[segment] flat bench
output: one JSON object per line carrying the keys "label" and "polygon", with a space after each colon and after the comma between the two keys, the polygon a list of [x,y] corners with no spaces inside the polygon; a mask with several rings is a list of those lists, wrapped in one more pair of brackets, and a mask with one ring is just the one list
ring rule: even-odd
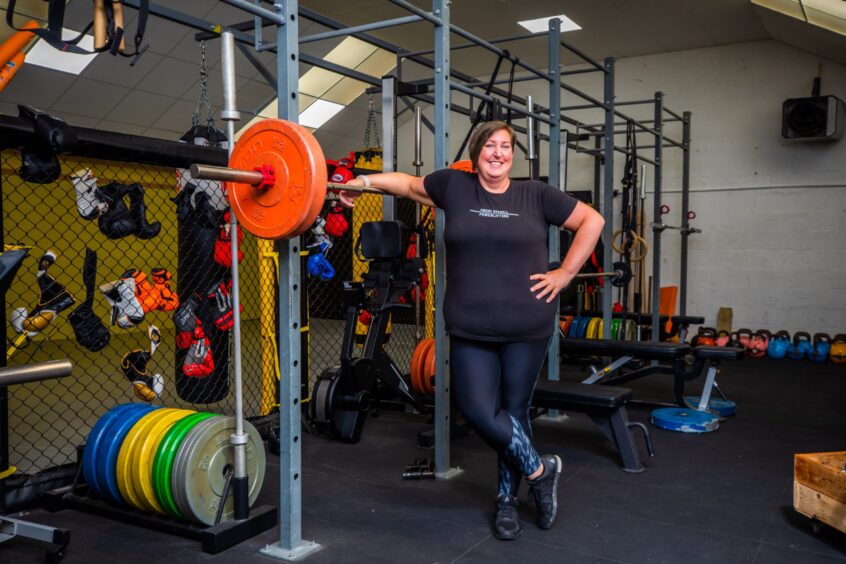
{"label": "flat bench", "polygon": [[535,407],[585,413],[601,428],[603,432],[615,445],[621,456],[623,471],[638,473],[644,470],[631,433],[631,427],[636,426],[644,432],[650,457],[653,452],[647,429],[642,424],[629,421],[625,405],[632,397],[632,389],[609,386],[597,386],[576,382],[552,381],[538,381],[531,404]]}

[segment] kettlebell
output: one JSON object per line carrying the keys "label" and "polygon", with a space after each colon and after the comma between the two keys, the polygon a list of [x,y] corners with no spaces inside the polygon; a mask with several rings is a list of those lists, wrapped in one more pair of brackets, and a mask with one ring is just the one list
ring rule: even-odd
{"label": "kettlebell", "polygon": [[846,334],[838,334],[833,337],[830,347],[830,351],[829,355],[832,362],[837,363],[846,363]]}
{"label": "kettlebell", "polygon": [[713,346],[715,341],[716,331],[714,328],[704,326],[699,328],[697,334],[691,338],[690,344],[695,347],[698,346]]}
{"label": "kettlebell", "polygon": [[736,331],[730,333],[729,338],[725,346],[733,348],[742,348],[740,344],[738,333]]}
{"label": "kettlebell", "polygon": [[768,347],[771,334],[768,330],[763,329],[757,331],[750,340],[748,352],[751,357],[756,358],[762,357],[766,354]]}
{"label": "kettlebell", "polygon": [[715,340],[715,345],[721,347],[726,347],[730,341],[730,333],[724,330],[720,330]]}
{"label": "kettlebell", "polygon": [[743,348],[748,350],[750,345],[751,340],[753,335],[750,329],[742,328],[737,331],[739,347]]}
{"label": "kettlebell", "polygon": [[831,347],[831,337],[825,333],[816,333],[813,337],[813,350],[810,352],[809,357],[813,362],[822,363],[827,361]]}
{"label": "kettlebell", "polygon": [[779,330],[769,342],[767,352],[769,357],[776,359],[782,359],[786,356],[788,347],[790,343],[790,336],[788,332],[784,330]]}
{"label": "kettlebell", "polygon": [[795,360],[800,360],[806,357],[809,353],[813,351],[813,347],[810,335],[806,332],[796,332],[793,337],[793,342],[788,345],[787,352],[788,358]]}

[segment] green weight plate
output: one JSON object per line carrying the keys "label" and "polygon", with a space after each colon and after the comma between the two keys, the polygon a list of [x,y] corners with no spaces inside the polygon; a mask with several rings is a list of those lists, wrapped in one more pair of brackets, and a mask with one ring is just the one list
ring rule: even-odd
{"label": "green weight plate", "polygon": [[187,434],[180,446],[174,459],[174,463],[173,470],[171,474],[171,487],[174,501],[176,506],[185,519],[190,520],[194,520],[191,511],[188,505],[185,485],[187,472],[186,460],[188,459],[187,453],[191,452],[202,436],[205,429],[214,424],[215,421],[224,420],[226,416],[216,416],[200,422]]}
{"label": "green weight plate", "polygon": [[212,413],[204,412],[190,415],[179,421],[167,431],[157,449],[152,470],[154,491],[157,499],[165,511],[176,517],[184,518],[174,503],[170,479],[175,457],[179,447],[184,438],[196,424],[216,415]]}
{"label": "green weight plate", "polygon": [[[199,433],[196,440],[184,454],[185,480],[182,484],[185,490],[188,511],[186,514],[207,525],[213,525],[220,503],[224,503],[221,522],[231,520],[234,514],[234,502],[231,496],[232,488],[226,500],[221,500],[226,480],[225,476],[227,468],[234,469],[234,446],[230,444],[230,437],[236,430],[235,418],[230,417],[209,420],[210,424]],[[246,468],[248,479],[248,502],[250,506],[254,504],[263,484],[266,462],[263,442],[257,430],[248,421],[244,421],[244,431],[248,437],[246,448]]]}

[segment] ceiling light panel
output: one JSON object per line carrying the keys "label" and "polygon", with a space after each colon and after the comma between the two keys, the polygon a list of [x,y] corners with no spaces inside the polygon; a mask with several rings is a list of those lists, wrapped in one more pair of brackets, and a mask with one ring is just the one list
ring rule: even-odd
{"label": "ceiling light panel", "polygon": [[[93,60],[98,54],[85,55],[59,51],[40,38],[26,54],[26,63],[76,75],[80,74]],[[93,50],[93,36],[85,35],[76,46],[88,51]],[[72,39],[79,35],[79,32],[63,28],[62,39]]]}
{"label": "ceiling light panel", "polygon": [[560,20],[561,24],[560,31],[562,33],[570,31],[574,31],[583,29],[566,15],[562,14],[555,16],[555,15],[529,20],[519,21],[516,23],[533,33],[545,32],[549,30],[549,20],[556,18]]}
{"label": "ceiling light panel", "polygon": [[320,127],[328,121],[344,108],[343,105],[323,100],[317,100],[312,104],[303,112],[299,115],[299,123],[304,126],[316,129]]}

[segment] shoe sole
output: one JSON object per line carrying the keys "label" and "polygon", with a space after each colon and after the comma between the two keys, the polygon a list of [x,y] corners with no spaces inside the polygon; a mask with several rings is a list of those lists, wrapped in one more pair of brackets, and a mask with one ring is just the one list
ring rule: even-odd
{"label": "shoe sole", "polygon": [[546,530],[550,529],[553,525],[557,516],[557,490],[560,476],[563,469],[563,463],[558,455],[553,455],[556,463],[556,469],[553,480],[553,518],[547,526],[539,525],[540,529]]}
{"label": "shoe sole", "polygon": [[505,541],[515,540],[522,535],[523,530],[522,528],[515,534],[506,534],[500,535],[495,529],[495,536],[498,540]]}

